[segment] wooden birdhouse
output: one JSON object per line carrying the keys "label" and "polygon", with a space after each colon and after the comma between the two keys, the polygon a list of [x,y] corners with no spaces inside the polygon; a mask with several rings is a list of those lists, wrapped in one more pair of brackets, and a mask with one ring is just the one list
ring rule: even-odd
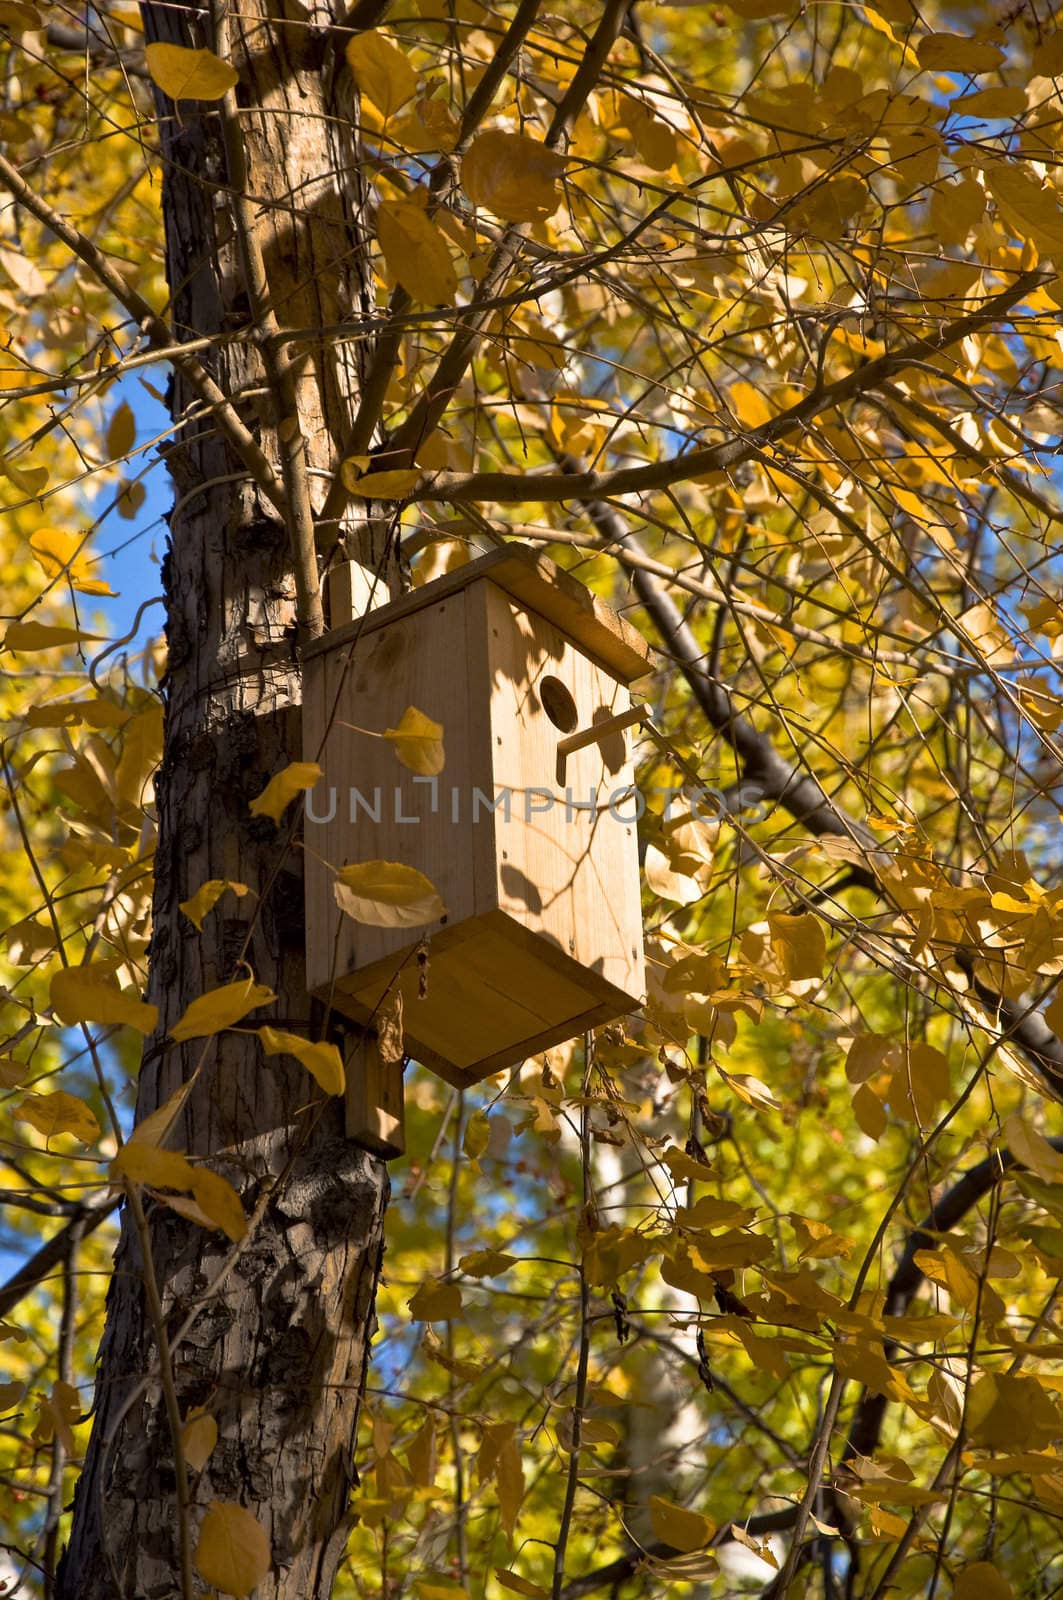
{"label": "wooden birdhouse", "polygon": [[[569,574],[525,547],[509,545],[330,631],[306,651],[304,681],[304,758],[319,762],[325,777],[308,793],[305,829],[308,989],[334,1009],[370,1026],[386,997],[401,990],[406,1051],[460,1087],[638,1007],[645,989],[630,724],[634,721],[628,685],[651,670],[650,649],[640,635]],[[423,927],[366,926],[340,911],[335,895],[336,868],[369,861],[398,862],[422,872],[437,889],[446,913]],[[373,735],[397,727],[410,706],[443,726],[445,764],[436,777],[414,773],[397,761],[394,742]]]}

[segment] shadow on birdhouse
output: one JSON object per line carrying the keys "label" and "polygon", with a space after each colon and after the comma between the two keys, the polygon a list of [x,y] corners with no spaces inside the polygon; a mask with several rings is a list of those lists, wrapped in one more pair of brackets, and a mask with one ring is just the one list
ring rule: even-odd
{"label": "shadow on birdhouse", "polygon": [[[308,649],[304,677],[304,752],[325,774],[308,799],[306,827],[307,981],[311,993],[368,1027],[396,990],[402,994],[406,1050],[459,1087],[635,1009],[644,997],[644,975],[633,771],[625,728],[640,715],[631,708],[629,685],[651,669],[651,651],[641,636],[570,575],[523,546],[507,546],[334,629]],[[334,894],[337,868],[365,861],[402,862],[430,879],[446,911],[425,926],[366,926],[341,913]],[[395,728],[411,705],[442,725],[446,764],[436,777],[404,770],[389,743],[358,731]]]}

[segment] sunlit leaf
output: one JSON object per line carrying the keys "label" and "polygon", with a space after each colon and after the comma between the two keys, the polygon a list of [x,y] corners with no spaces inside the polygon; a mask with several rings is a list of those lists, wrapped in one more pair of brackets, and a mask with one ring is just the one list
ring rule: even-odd
{"label": "sunlit leaf", "polygon": [[345,1087],[345,1074],[342,1058],[336,1045],[326,1041],[313,1042],[293,1033],[277,1029],[267,1025],[257,1029],[266,1055],[287,1054],[294,1056],[308,1070],[325,1093],[331,1095],[343,1094]]}
{"label": "sunlit leaf", "polygon": [[385,927],[418,927],[437,921],[445,915],[445,908],[435,888],[422,872],[401,863],[382,861],[369,861],[341,867],[334,888],[335,899],[341,910],[356,921],[369,925]]}
{"label": "sunlit leaf", "polygon": [[226,891],[231,891],[241,899],[250,891],[244,883],[221,879],[215,879],[206,881],[188,900],[179,903],[179,908],[192,922],[202,932],[203,920]]}
{"label": "sunlit leaf", "polygon": [[68,1025],[87,1023],[129,1026],[144,1034],[151,1033],[158,1022],[158,1007],[144,1002],[136,995],[122,989],[114,975],[114,963],[103,962],[65,968],[54,974],[50,987],[50,1002],[60,1020]]}
{"label": "sunlit leaf", "polygon": [[461,172],[463,187],[474,204],[483,206],[511,222],[529,222],[546,219],[556,210],[561,198],[559,180],[565,169],[563,158],[529,135],[493,129],[478,134],[463,158]]}
{"label": "sunlit leaf", "polygon": [[415,300],[430,305],[453,303],[458,281],[445,238],[423,207],[409,201],[385,201],[378,207],[376,223],[378,239],[390,272]]}
{"label": "sunlit leaf", "polygon": [[417,86],[416,75],[403,51],[385,35],[374,29],[357,34],[347,42],[346,59],[360,91],[379,111],[385,122],[414,96]]}
{"label": "sunlit leaf", "polygon": [[100,1135],[100,1127],[95,1115],[82,1099],[63,1091],[29,1095],[12,1112],[15,1120],[27,1122],[48,1140],[60,1134],[70,1134],[82,1144],[93,1144]]}
{"label": "sunlit leaf", "polygon": [[170,43],[154,42],[146,45],[145,54],[149,73],[154,83],[174,101],[190,99],[218,101],[239,82],[239,77],[234,68],[209,50],[192,48]]}
{"label": "sunlit leaf", "polygon": [[212,1500],[200,1526],[195,1553],[195,1565],[201,1576],[223,1593],[235,1596],[240,1600],[249,1595],[271,1570],[272,1556],[268,1534],[258,1519],[248,1510],[235,1503]]}
{"label": "sunlit leaf", "polygon": [[205,1465],[218,1439],[218,1429],[216,1421],[210,1414],[202,1411],[197,1413],[191,1413],[182,1430],[181,1437],[185,1463],[192,1472],[200,1472]]}
{"label": "sunlit leaf", "polygon": [[314,785],[324,775],[317,763],[294,762],[272,777],[263,791],[250,802],[249,810],[253,816],[265,815],[278,824],[282,814],[288,805],[300,794]]}
{"label": "sunlit leaf", "polygon": [[192,1001],[176,1024],[170,1030],[170,1036],[177,1041],[210,1036],[238,1023],[252,1011],[275,1000],[277,996],[265,986],[247,978],[212,990]]}
{"label": "sunlit leaf", "polygon": [[417,775],[437,776],[444,768],[443,726],[410,705],[403,714],[396,729],[385,729],[384,737],[393,743],[399,762]]}
{"label": "sunlit leaf", "polygon": [[686,1552],[702,1549],[707,1545],[715,1530],[711,1521],[700,1513],[678,1505],[654,1493],[649,1500],[650,1518],[655,1536],[675,1549]]}

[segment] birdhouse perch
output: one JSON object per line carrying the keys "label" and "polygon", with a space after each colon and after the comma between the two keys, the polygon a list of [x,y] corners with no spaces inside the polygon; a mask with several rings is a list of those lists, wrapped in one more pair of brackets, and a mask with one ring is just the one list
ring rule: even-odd
{"label": "birdhouse perch", "polygon": [[[368,1027],[394,986],[401,990],[407,1051],[459,1087],[638,1007],[645,991],[634,792],[628,728],[637,718],[627,686],[651,670],[651,651],[639,634],[573,577],[527,547],[509,545],[334,629],[307,649],[304,678],[304,750],[325,772],[308,799],[306,827],[307,981],[309,991]],[[333,892],[336,868],[369,860],[399,862],[421,871],[438,890],[447,914],[424,928],[365,926],[340,912]],[[356,731],[395,728],[410,705],[444,726],[445,767],[438,777],[419,776],[398,764],[391,743]]]}

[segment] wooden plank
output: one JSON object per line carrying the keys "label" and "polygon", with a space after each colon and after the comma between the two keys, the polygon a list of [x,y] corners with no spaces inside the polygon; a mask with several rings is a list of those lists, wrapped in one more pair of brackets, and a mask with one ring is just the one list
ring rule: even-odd
{"label": "wooden plank", "polygon": [[461,591],[485,577],[530,610],[552,622],[623,682],[632,682],[653,670],[655,652],[639,632],[568,572],[529,547],[513,543],[451,571],[358,620],[332,630],[306,647],[304,660],[348,643],[361,629],[363,636]]}
{"label": "wooden plank", "polygon": [[[565,789],[556,783],[556,750],[566,731],[552,721],[544,699],[546,680],[570,697],[576,727],[585,728],[630,709],[630,692],[551,624],[515,604],[509,597],[489,584],[494,784],[512,793],[511,821],[497,823],[497,906],[543,943],[542,959],[566,973],[569,960],[584,970],[604,1003],[609,996],[621,997],[616,1015],[640,1005],[645,989],[637,836],[633,800],[609,809],[609,798],[634,785],[631,732],[614,730],[568,758]],[[590,794],[597,793],[598,812],[589,809]]]}
{"label": "wooden plank", "polygon": [[390,1160],[405,1153],[404,1090],[402,1061],[386,1062],[381,1059],[377,1035],[368,1029],[358,1040],[346,1064],[346,1132],[349,1139]]}
{"label": "wooden plank", "polygon": [[371,610],[378,609],[389,603],[391,597],[386,583],[370,569],[353,560],[340,562],[329,569],[326,582],[330,629],[335,630],[358,619]]}

